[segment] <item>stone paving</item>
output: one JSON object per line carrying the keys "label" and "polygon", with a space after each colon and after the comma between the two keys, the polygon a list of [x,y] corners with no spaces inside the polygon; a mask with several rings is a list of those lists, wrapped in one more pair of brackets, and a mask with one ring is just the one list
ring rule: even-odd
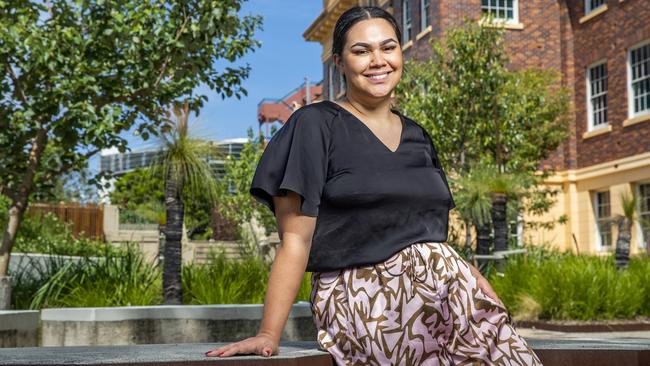
{"label": "stone paving", "polygon": [[555,340],[613,340],[611,341],[619,340],[632,339],[647,340],[650,345],[650,331],[638,331],[616,332],[564,332],[525,328],[517,328],[518,333],[526,339]]}

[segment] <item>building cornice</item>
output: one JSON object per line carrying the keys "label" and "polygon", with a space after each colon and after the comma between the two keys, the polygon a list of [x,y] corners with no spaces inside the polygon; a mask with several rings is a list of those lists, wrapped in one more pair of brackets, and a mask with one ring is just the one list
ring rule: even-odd
{"label": "building cornice", "polygon": [[310,25],[303,34],[303,38],[307,41],[311,41],[320,42],[322,45],[330,37],[336,22],[340,15],[346,10],[355,5],[357,1],[353,0],[334,0],[328,5]]}
{"label": "building cornice", "polygon": [[560,171],[546,179],[546,183],[552,184],[573,183],[607,175],[616,174],[638,168],[650,166],[650,152],[638,154],[615,160],[589,166],[583,168]]}

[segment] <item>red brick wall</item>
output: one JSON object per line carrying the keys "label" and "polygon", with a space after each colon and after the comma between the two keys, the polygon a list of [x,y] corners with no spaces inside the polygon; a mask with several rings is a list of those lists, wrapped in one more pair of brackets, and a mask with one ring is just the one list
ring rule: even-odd
{"label": "red brick wall", "polygon": [[[519,0],[519,22],[525,26],[520,30],[507,30],[504,39],[511,62],[511,66],[515,68],[552,68],[559,71],[563,66],[562,39],[561,17],[563,5],[559,4],[557,0]],[[415,40],[415,36],[420,32],[420,18],[419,1],[411,0],[413,27],[413,47],[405,50],[405,58],[413,58],[421,60],[429,58],[431,54],[429,42],[430,37],[441,38],[447,30],[459,26],[466,20],[478,20],[481,15],[481,0],[444,0],[431,2],[432,24],[433,31],[419,40]],[[571,146],[568,141],[561,146],[545,161],[540,163],[540,166],[552,167],[559,170],[566,169]],[[402,15],[401,0],[394,0],[394,4],[396,17],[401,24]]]}
{"label": "red brick wall", "polygon": [[[650,151],[650,122],[623,127],[622,123],[627,117],[627,52],[630,47],[650,38],[650,0],[607,0],[608,10],[594,18],[580,25],[579,19],[584,15],[584,0],[519,0],[519,21],[525,27],[521,30],[507,30],[505,39],[513,68],[552,68],[562,72],[562,83],[572,89],[574,120],[570,127],[570,136],[546,161],[540,162],[540,166],[562,170],[580,168]],[[405,52],[405,58],[428,59],[432,53],[428,42],[431,37],[441,38],[448,29],[460,24],[465,19],[478,19],[481,13],[479,0],[432,0],[430,5],[432,32],[416,41],[415,37],[420,31],[420,0],[411,0],[413,46]],[[609,76],[608,101],[609,122],[612,126],[612,132],[587,139],[581,137],[587,129],[586,86],[586,66],[601,59],[607,59]],[[387,3],[394,9],[394,15],[400,24],[402,15],[401,0],[394,0]],[[327,76],[326,66],[323,74]]]}
{"label": "red brick wall", "polygon": [[[622,158],[650,151],[650,122],[623,127],[623,122],[628,116],[627,69],[627,50],[645,40],[650,40],[650,0],[626,0],[622,3],[617,0],[607,1],[608,10],[581,25],[579,20],[584,14],[583,0],[567,0],[573,30],[574,40],[575,79],[574,84],[575,100],[576,104],[575,115],[577,139],[577,164],[579,168]],[[582,134],[587,131],[586,92],[586,67],[602,59],[607,59],[608,79],[608,112],[609,122],[612,127],[612,132],[586,139],[582,139]]]}

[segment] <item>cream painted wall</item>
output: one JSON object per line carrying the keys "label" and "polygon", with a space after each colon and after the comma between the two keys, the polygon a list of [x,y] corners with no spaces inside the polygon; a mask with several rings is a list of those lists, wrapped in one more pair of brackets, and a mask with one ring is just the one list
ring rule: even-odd
{"label": "cream painted wall", "polygon": [[[611,213],[613,217],[622,213],[621,194],[636,189],[636,184],[650,181],[650,159],[645,159],[642,164],[636,164],[626,167],[624,161],[620,164],[612,162],[600,170],[579,171],[572,174],[565,174],[559,179],[553,181],[564,180],[563,193],[557,197],[557,202],[545,216],[546,220],[559,217],[565,212],[570,220],[566,225],[557,225],[553,230],[530,230],[524,235],[534,243],[552,242],[553,246],[563,250],[575,250],[573,234],[576,238],[580,253],[598,254],[599,250],[596,243],[596,226],[593,199],[594,192],[602,190],[609,190],[610,194]],[[631,253],[635,254],[641,251],[639,243],[640,231],[637,223],[632,231]],[[613,250],[617,234],[617,228],[615,224],[612,229]],[[529,216],[524,220],[531,220]],[[579,179],[584,175],[585,179]]]}

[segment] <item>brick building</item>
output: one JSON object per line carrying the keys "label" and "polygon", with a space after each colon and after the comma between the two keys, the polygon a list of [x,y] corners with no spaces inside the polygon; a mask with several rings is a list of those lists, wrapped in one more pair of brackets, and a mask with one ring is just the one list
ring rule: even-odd
{"label": "brick building", "polygon": [[621,193],[634,191],[639,199],[638,218],[632,233],[632,253],[646,250],[650,241],[650,0],[348,0],[323,0],[324,9],[304,33],[305,40],[320,42],[323,48],[324,98],[335,99],[343,95],[341,78],[331,59],[331,35],[336,20],[344,10],[356,5],[378,5],[391,12],[401,24],[403,35],[402,41],[405,58],[426,59],[431,53],[429,38],[444,36],[445,32],[468,19],[480,22],[483,14],[490,14],[499,19],[506,30],[505,41],[512,68],[550,68],[558,70],[562,76],[562,83],[573,91],[573,122],[570,127],[570,137],[542,165],[556,169],[556,174],[545,183],[561,190],[555,205],[548,214],[548,220],[566,214],[570,221],[553,229],[525,232],[525,236],[535,243],[549,243],[560,248],[573,250],[577,247],[581,253],[608,253],[615,247],[616,227],[607,220],[622,213]]}
{"label": "brick building", "polygon": [[266,141],[270,140],[271,136],[270,126],[274,123],[278,122],[283,125],[293,112],[302,106],[308,104],[322,100],[322,80],[316,83],[306,80],[302,84],[292,90],[279,98],[264,98],[258,104],[257,112],[260,132],[262,129],[262,125],[266,127],[264,134]]}

